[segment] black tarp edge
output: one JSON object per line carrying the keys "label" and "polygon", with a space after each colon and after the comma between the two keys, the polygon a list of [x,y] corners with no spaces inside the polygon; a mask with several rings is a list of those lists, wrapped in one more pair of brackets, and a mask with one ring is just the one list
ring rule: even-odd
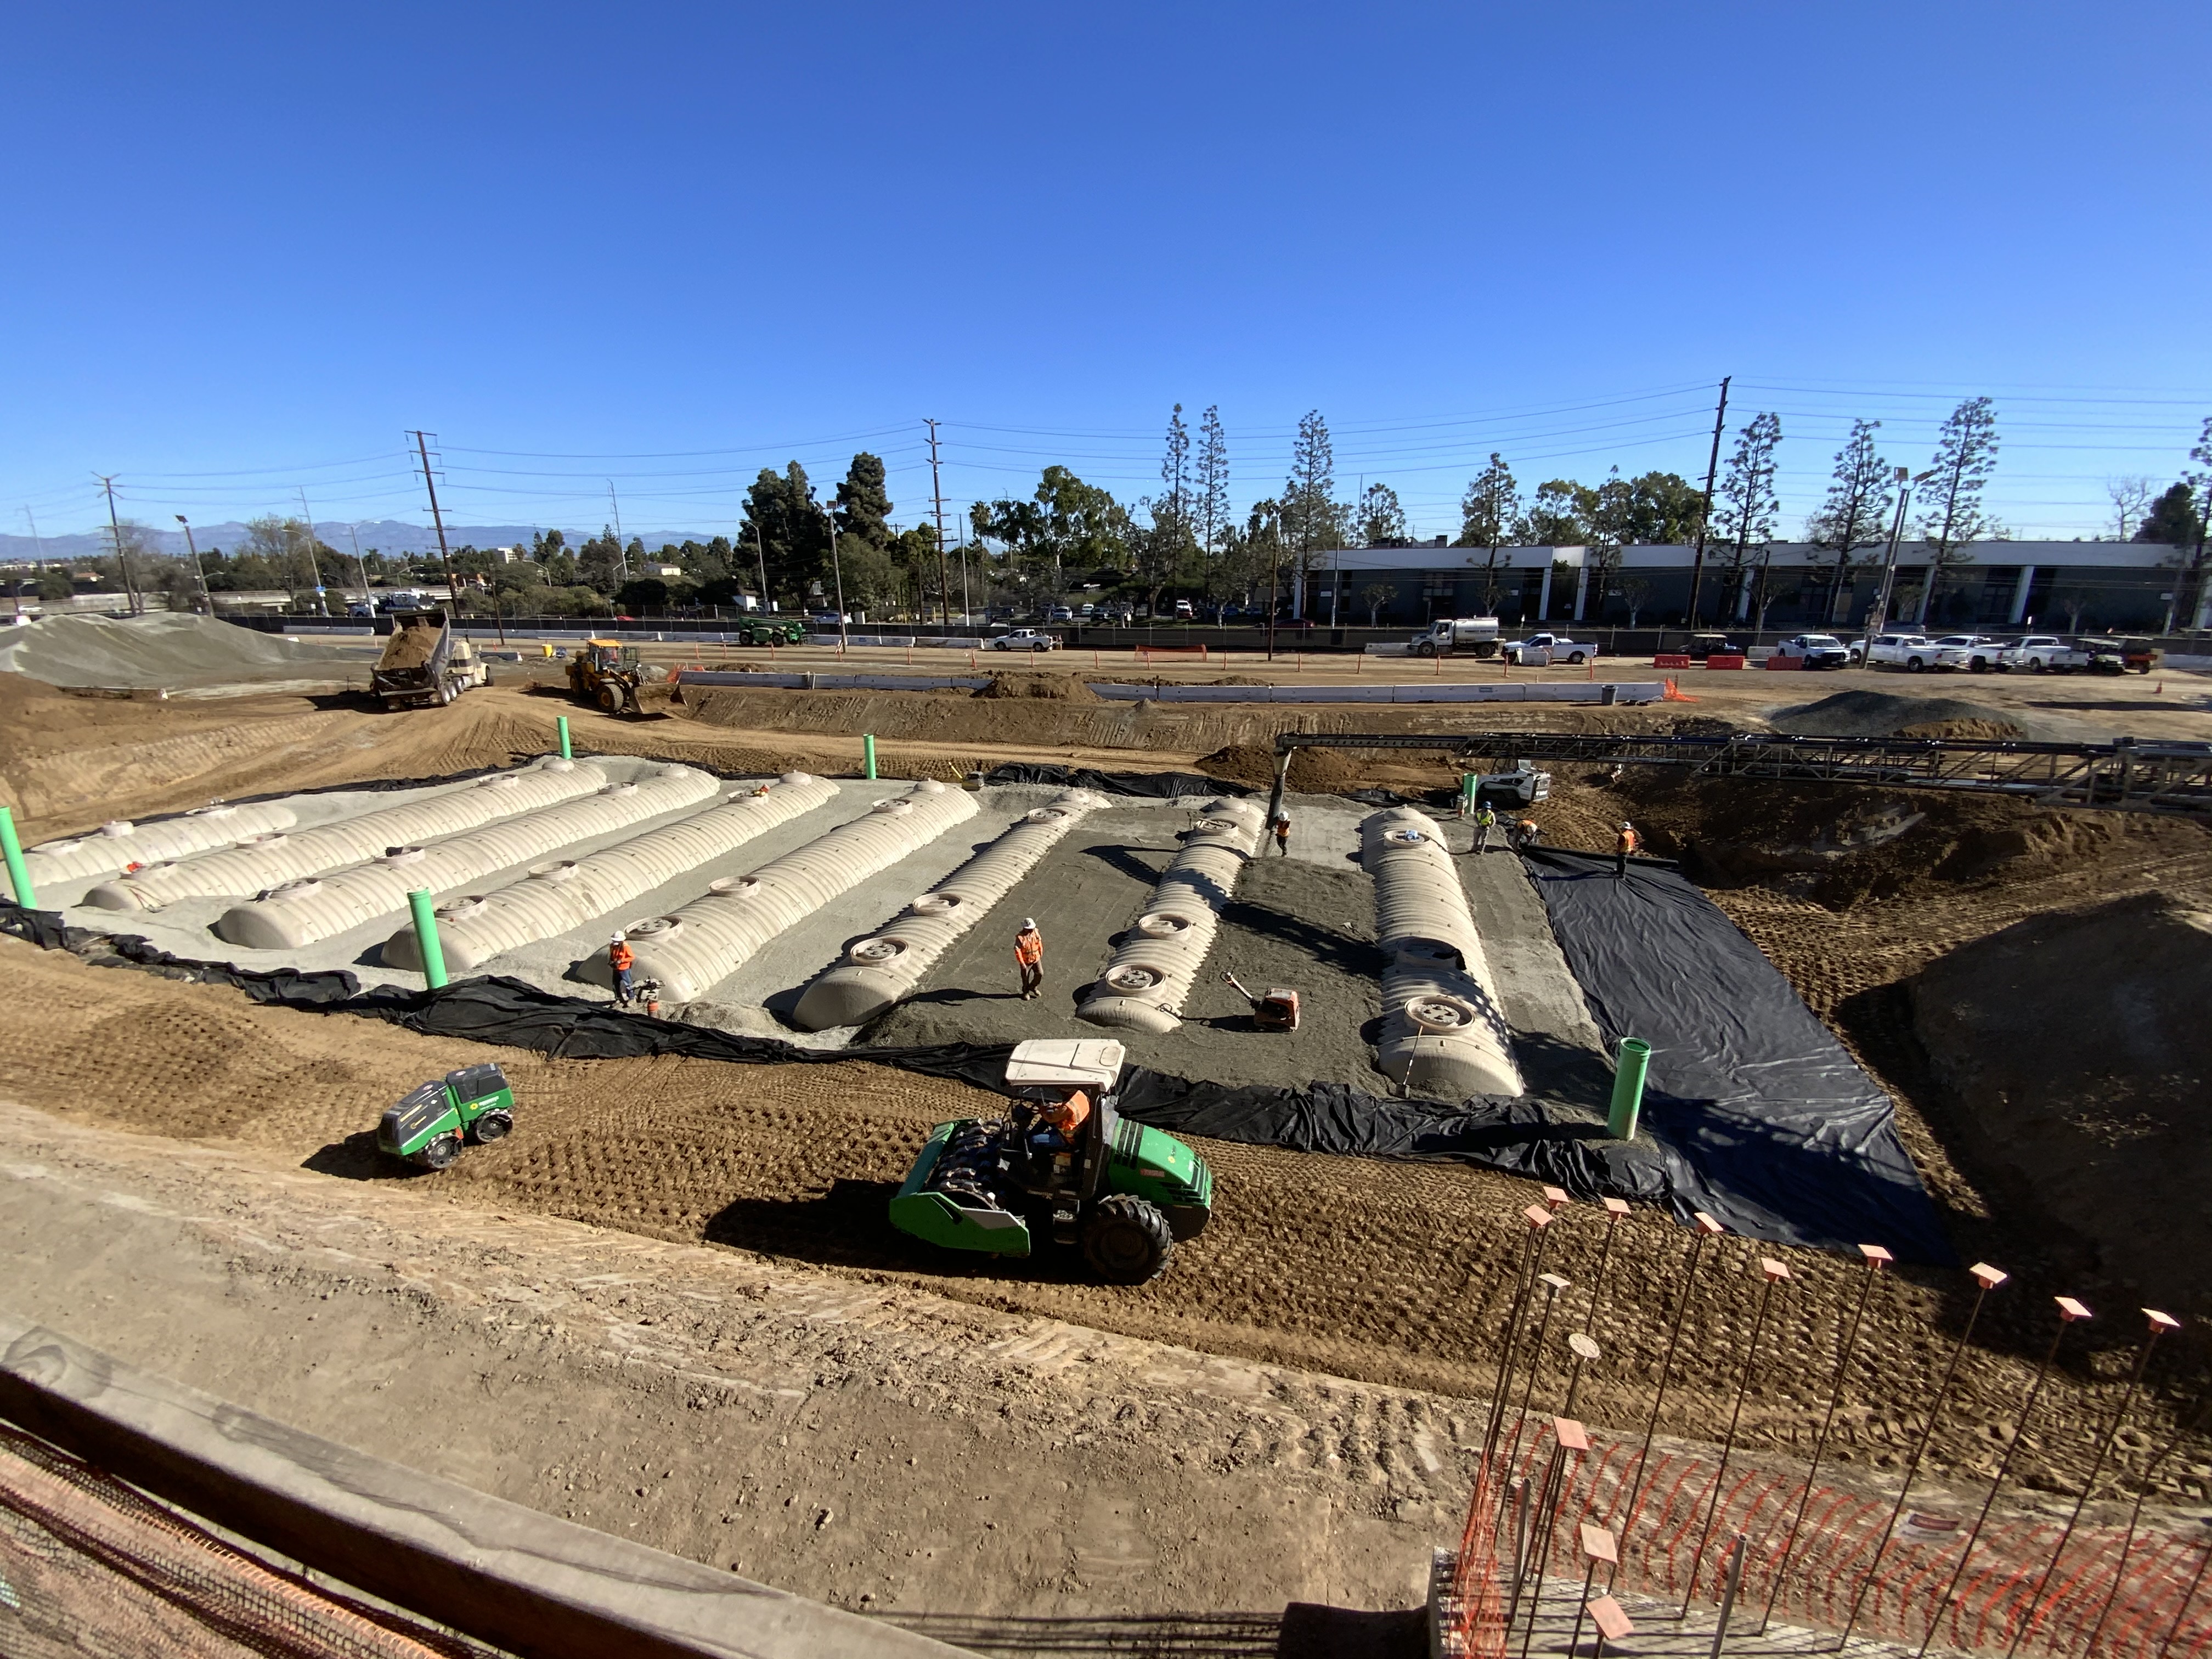
{"label": "black tarp edge", "polygon": [[1122,773],[1037,763],[1007,763],[994,768],[984,779],[989,785],[1035,784],[1091,789],[1103,793],[1161,799],[1206,794],[1240,797],[1255,793],[1254,789],[1241,784],[1187,772]]}

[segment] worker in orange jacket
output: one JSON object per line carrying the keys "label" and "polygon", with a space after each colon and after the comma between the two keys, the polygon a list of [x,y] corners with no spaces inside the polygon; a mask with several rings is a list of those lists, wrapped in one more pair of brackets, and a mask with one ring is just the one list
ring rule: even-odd
{"label": "worker in orange jacket", "polygon": [[618,1004],[627,1006],[631,1000],[631,978],[635,960],[635,954],[623,933],[617,932],[612,935],[609,949],[609,957],[616,999]]}
{"label": "worker in orange jacket", "polygon": [[1616,878],[1625,878],[1627,858],[1641,850],[1641,836],[1630,822],[1621,821],[1617,833],[1615,848]]}
{"label": "worker in orange jacket", "polygon": [[1014,951],[1019,972],[1022,1000],[1034,1000],[1041,994],[1044,947],[1034,918],[1026,918],[1016,937]]}
{"label": "worker in orange jacket", "polygon": [[1059,1100],[1044,1103],[1037,1111],[1042,1127],[1031,1137],[1039,1143],[1056,1150],[1073,1147],[1093,1107],[1088,1093],[1077,1088]]}

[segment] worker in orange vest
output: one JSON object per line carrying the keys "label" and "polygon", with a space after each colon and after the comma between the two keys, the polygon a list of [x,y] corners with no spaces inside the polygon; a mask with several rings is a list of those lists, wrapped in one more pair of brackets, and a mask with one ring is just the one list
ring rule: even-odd
{"label": "worker in orange vest", "polygon": [[1043,1127],[1032,1139],[1055,1150],[1073,1147],[1077,1136],[1091,1114],[1092,1103],[1087,1093],[1078,1088],[1057,1101],[1048,1102],[1039,1108],[1038,1116]]}
{"label": "worker in orange vest", "polygon": [[1273,824],[1273,832],[1279,854],[1287,856],[1289,841],[1291,833],[1291,822],[1287,811],[1279,811]]}
{"label": "worker in orange vest", "polygon": [[1026,918],[1016,937],[1014,952],[1019,970],[1022,1000],[1033,1000],[1041,994],[1044,948],[1034,918]]}
{"label": "worker in orange vest", "polygon": [[631,1001],[631,976],[635,961],[635,954],[623,933],[617,932],[611,939],[609,949],[609,957],[617,1002],[626,1006]]}
{"label": "worker in orange vest", "polygon": [[1627,858],[1641,850],[1641,836],[1630,822],[1623,820],[1620,824],[1615,843],[1616,878],[1625,878]]}

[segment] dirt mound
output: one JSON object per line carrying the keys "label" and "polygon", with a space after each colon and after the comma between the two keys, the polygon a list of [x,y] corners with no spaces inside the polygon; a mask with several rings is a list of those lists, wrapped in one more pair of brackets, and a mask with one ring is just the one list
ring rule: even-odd
{"label": "dirt mound", "polygon": [[1202,683],[1216,686],[1255,686],[1270,684],[1272,682],[1261,678],[1243,675],[1231,674]]}
{"label": "dirt mound", "polygon": [[2019,711],[1952,696],[1919,696],[1861,690],[1835,694],[1811,703],[1775,710],[1769,721],[1777,731],[1804,736],[1907,737],[2023,739],[2052,742],[2109,742],[2110,732],[2072,719],[2022,715]]}
{"label": "dirt mound", "polygon": [[2025,739],[2027,733],[2021,727],[2008,721],[1977,717],[1924,721],[1900,727],[1894,735],[1910,738],[1963,740],[1979,739],[2006,740]]}
{"label": "dirt mound", "polygon": [[[1291,792],[1312,794],[1348,793],[1376,787],[1378,756],[1358,751],[1319,748],[1300,748],[1294,751],[1286,781]],[[1212,777],[1261,788],[1273,788],[1277,756],[1271,746],[1256,744],[1228,744],[1199,758],[1196,768]],[[1410,771],[1417,771],[1430,787],[1449,786],[1450,775],[1429,775],[1443,757],[1412,751],[1389,751],[1393,787],[1405,787]]]}
{"label": "dirt mound", "polygon": [[1087,683],[1072,675],[1038,673],[994,673],[988,684],[976,690],[972,696],[985,699],[1030,699],[1093,704],[1102,701]]}
{"label": "dirt mound", "polygon": [[2160,893],[2146,893],[2070,913],[2034,917],[1948,954],[1910,982],[1915,1027],[1982,1157],[2017,1178],[2017,1198],[2095,1245],[2103,1267],[2178,1315],[2212,1310],[2203,1264],[2212,1258],[2212,1141],[2204,1135],[2204,1102],[2212,1097],[2212,1025],[2203,1018],[2203,989],[2212,983],[2212,913]]}
{"label": "dirt mound", "polygon": [[397,628],[384,648],[379,665],[381,668],[396,671],[422,667],[435,652],[441,629],[424,625]]}
{"label": "dirt mound", "polygon": [[157,613],[135,617],[58,616],[0,631],[0,670],[20,672],[53,685],[184,688],[297,675],[305,668],[340,675],[350,659],[329,645],[304,643],[197,615]]}

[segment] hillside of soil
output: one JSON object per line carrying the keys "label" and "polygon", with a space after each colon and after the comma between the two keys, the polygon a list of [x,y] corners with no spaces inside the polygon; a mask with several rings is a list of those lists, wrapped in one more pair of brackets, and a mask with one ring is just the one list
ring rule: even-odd
{"label": "hillside of soil", "polygon": [[2212,1028],[2204,1003],[2212,981],[2212,910],[2154,890],[2015,924],[1938,959],[1909,982],[1915,1028],[1980,1158],[2010,1176],[2013,1201],[2041,1212],[2092,1246],[2106,1270],[2138,1285],[2163,1309],[2182,1316],[2212,1312],[2212,1138],[2206,1134],[2207,1102],[2212,1102]]}
{"label": "hillside of soil", "polygon": [[0,629],[0,672],[22,673],[54,686],[184,688],[306,674],[340,675],[356,658],[335,646],[268,635],[212,618],[178,613],[156,613],[137,617],[58,616]]}

